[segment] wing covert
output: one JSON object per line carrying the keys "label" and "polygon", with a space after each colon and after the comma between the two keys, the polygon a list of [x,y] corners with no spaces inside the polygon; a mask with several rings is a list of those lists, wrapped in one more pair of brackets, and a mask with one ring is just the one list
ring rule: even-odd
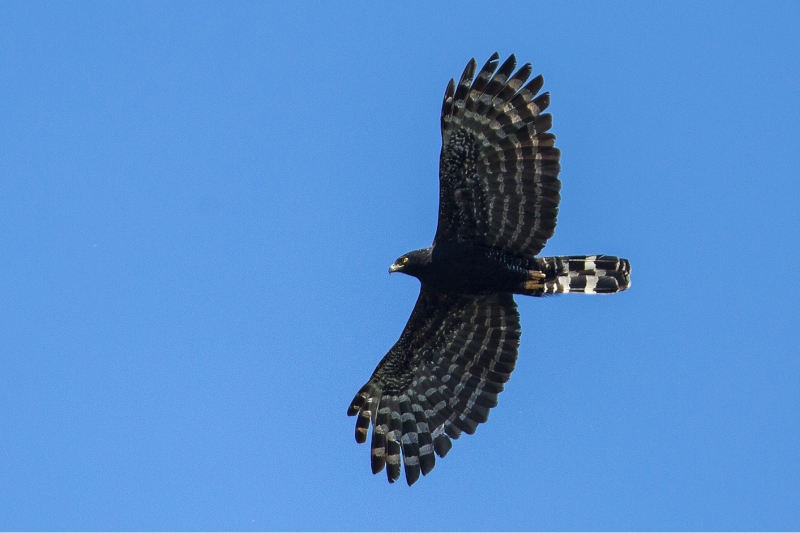
{"label": "wing covert", "polygon": [[371,465],[373,473],[380,472],[385,466],[390,483],[399,478],[401,457],[409,486],[435,465],[435,454],[444,457],[452,445],[450,438],[457,439],[463,431],[472,435],[479,424],[487,421],[490,408],[497,406],[497,397],[515,367],[520,335],[519,316],[512,295],[507,293],[472,296],[436,293],[423,288],[409,320],[399,339],[378,365],[370,379],[355,396],[348,410],[348,416],[358,415],[356,422],[356,441],[363,444],[372,423]]}
{"label": "wing covert", "polygon": [[496,52],[475,76],[476,64],[474,59],[469,62],[457,85],[452,79],[446,90],[442,108],[441,122],[443,143],[440,159],[440,196],[438,226],[434,242],[452,242],[501,248],[523,257],[532,257],[539,253],[554,232],[558,210],[560,185],[558,178],[560,151],[554,147],[555,136],[548,132],[552,124],[552,115],[541,113],[549,106],[549,92],[536,96],[543,85],[542,75],[525,84],[532,71],[530,64],[523,65],[515,74],[516,58],[512,55],[498,68],[498,56]]}

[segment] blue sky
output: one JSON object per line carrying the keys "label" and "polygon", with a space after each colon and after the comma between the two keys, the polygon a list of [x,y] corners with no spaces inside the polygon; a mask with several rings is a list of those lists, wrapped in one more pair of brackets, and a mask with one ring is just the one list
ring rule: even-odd
{"label": "blue sky", "polygon": [[[800,295],[795,264],[800,256],[800,6],[796,3],[530,3],[489,7],[484,3],[376,7],[373,2],[307,3],[0,3],[0,529],[244,530],[359,529],[739,530],[800,528]],[[399,254],[430,244],[436,224],[439,108],[446,84],[474,56],[482,63],[493,52],[515,55],[545,77],[563,164],[560,221],[545,255],[607,253],[628,257],[633,268],[631,291],[611,297],[518,298],[523,334],[518,366],[488,423],[456,442],[448,457],[412,488],[370,474],[368,446],[355,444],[347,404],[403,328],[419,290],[416,279],[386,273]]]}

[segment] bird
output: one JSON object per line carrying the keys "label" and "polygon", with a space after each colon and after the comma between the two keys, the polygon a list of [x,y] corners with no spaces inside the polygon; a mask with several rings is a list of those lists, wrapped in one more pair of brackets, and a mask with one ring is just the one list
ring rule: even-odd
{"label": "bird", "polygon": [[625,291],[630,285],[630,262],[626,259],[608,255],[537,257],[555,230],[560,198],[560,150],[556,148],[551,115],[545,112],[551,100],[548,92],[540,93],[545,79],[540,75],[528,81],[533,69],[528,62],[517,70],[514,54],[501,64],[495,52],[479,71],[475,59],[470,60],[457,83],[451,78],[445,91],[441,114],[442,149],[440,154],[438,223],[432,246],[402,254],[388,270],[416,277],[422,283],[418,299],[400,336],[353,399],[346,414],[356,417],[355,440],[364,444],[372,425],[370,452],[373,475],[385,469],[390,484],[399,479],[402,464],[408,486],[433,469],[437,456],[443,459],[462,433],[473,434],[480,423],[486,422],[516,364],[520,342],[520,318],[513,295],[538,297],[560,293],[607,294]]}

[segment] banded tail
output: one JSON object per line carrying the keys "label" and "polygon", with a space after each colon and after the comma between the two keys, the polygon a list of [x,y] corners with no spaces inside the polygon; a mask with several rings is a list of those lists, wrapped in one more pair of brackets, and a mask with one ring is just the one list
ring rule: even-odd
{"label": "banded tail", "polygon": [[568,256],[541,258],[536,259],[539,265],[537,269],[544,274],[543,289],[539,288],[533,291],[526,291],[527,295],[537,296],[560,293],[609,294],[624,291],[630,286],[630,262],[626,259],[604,255],[592,255],[588,256]]}

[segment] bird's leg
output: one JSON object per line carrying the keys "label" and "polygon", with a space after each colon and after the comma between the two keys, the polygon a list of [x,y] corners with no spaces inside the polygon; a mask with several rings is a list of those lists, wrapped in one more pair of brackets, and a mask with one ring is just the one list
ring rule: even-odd
{"label": "bird's leg", "polygon": [[535,291],[544,289],[544,280],[546,276],[543,272],[536,270],[528,270],[528,281],[526,281],[524,285],[526,290],[530,290]]}

